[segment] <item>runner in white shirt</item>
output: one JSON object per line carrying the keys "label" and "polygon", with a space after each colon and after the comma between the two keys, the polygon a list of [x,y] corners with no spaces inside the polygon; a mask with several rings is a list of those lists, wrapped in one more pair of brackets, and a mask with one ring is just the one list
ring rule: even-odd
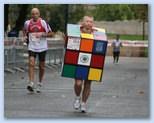
{"label": "runner in white shirt", "polygon": [[113,63],[118,63],[119,59],[120,51],[120,47],[122,47],[122,43],[119,39],[119,35],[117,35],[115,42],[114,40],[112,44],[113,50]]}
{"label": "runner in white shirt", "polygon": [[24,25],[24,35],[27,36],[28,41],[27,45],[28,44],[29,62],[29,82],[27,87],[28,91],[33,92],[34,92],[34,73],[35,61],[37,54],[39,58],[39,83],[38,81],[36,91],[39,93],[42,91],[40,90],[42,86],[42,80],[44,75],[45,65],[45,57],[47,49],[48,49],[46,37],[51,37],[53,36],[53,32],[51,30],[50,26],[41,18],[40,17],[40,12],[38,8],[33,8],[31,11],[31,19],[26,21]]}

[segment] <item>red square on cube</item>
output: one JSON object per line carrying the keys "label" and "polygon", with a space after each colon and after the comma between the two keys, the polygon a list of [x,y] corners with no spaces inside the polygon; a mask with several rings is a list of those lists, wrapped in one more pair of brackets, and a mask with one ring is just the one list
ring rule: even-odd
{"label": "red square on cube", "polygon": [[91,67],[98,68],[103,68],[104,64],[104,59],[105,57],[101,55],[92,55],[91,62]]}
{"label": "red square on cube", "polygon": [[63,61],[67,64],[75,64],[76,66],[78,59],[79,53],[75,51],[71,51],[67,50],[65,54],[65,61]]}

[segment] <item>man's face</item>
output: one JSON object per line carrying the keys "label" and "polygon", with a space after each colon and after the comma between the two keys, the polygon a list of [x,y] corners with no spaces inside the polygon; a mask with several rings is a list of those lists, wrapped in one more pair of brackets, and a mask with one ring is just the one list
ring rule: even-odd
{"label": "man's face", "polygon": [[33,10],[31,13],[32,18],[35,20],[37,20],[39,18],[40,14],[38,10]]}
{"label": "man's face", "polygon": [[92,29],[93,25],[93,18],[87,17],[86,17],[83,22],[83,26],[88,29]]}

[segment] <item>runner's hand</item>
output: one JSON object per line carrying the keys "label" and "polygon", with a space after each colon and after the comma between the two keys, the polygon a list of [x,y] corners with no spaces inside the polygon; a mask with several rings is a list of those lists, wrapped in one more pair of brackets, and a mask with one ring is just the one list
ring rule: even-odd
{"label": "runner's hand", "polygon": [[23,38],[23,42],[27,42],[28,38],[29,37],[25,36]]}
{"label": "runner's hand", "polygon": [[47,35],[48,34],[44,33],[43,32],[42,37],[47,37]]}

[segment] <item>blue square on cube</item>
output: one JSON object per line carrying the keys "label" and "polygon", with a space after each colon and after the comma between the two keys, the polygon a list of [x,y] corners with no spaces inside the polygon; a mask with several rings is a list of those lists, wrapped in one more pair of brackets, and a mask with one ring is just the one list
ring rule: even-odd
{"label": "blue square on cube", "polygon": [[94,42],[93,53],[104,54],[105,55],[106,54],[107,42],[108,41],[104,41],[96,40]]}
{"label": "blue square on cube", "polygon": [[87,80],[88,78],[88,74],[89,68],[87,67],[82,66],[78,66],[76,70],[76,79]]}

